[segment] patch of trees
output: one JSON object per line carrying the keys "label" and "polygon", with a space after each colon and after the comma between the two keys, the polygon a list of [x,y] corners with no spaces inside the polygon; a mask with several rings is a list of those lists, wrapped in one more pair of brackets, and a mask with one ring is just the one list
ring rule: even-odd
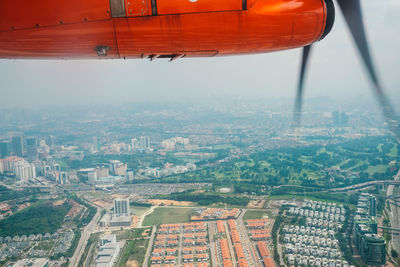
{"label": "patch of trees", "polygon": [[34,195],[40,193],[40,189],[38,188],[33,188],[20,191],[12,190],[11,190],[6,187],[0,185],[0,202],[10,200],[21,198]]}
{"label": "patch of trees", "polygon": [[271,234],[272,236],[274,248],[274,260],[278,267],[279,265],[280,267],[280,259],[278,249],[278,232],[283,221],[281,214],[279,214],[276,218]]}
{"label": "patch of trees", "polygon": [[92,219],[95,215],[97,211],[97,208],[94,207],[86,202],[75,195],[70,195],[70,198],[80,204],[86,207],[87,209],[85,213],[81,219],[77,223],[77,227],[81,227],[88,224]]}
{"label": "patch of trees", "polygon": [[140,202],[132,201],[131,200],[130,205],[134,206],[143,207],[151,207],[152,205],[153,204]]}
{"label": "patch of trees", "polygon": [[257,184],[252,184],[236,183],[238,184],[234,184],[234,189],[236,193],[255,193],[256,195],[260,195],[264,194],[264,193],[261,186]]}
{"label": "patch of trees", "polygon": [[54,233],[60,227],[64,220],[65,215],[70,209],[73,206],[67,202],[64,202],[64,204],[57,206],[53,206],[51,202],[47,202],[34,205],[15,214],[5,219],[0,221],[0,235],[4,237],[7,236],[26,235],[35,234]]}
{"label": "patch of trees", "polygon": [[[392,139],[384,137],[368,137],[363,139],[347,141],[340,144],[330,145],[325,146],[315,145],[306,147],[288,148],[281,148],[272,150],[268,150],[250,155],[250,156],[192,172],[166,177],[156,181],[169,183],[176,182],[221,182],[232,183],[232,181],[244,181],[254,184],[261,184],[272,186],[287,184],[300,185],[308,187],[322,187],[327,188],[350,185],[365,182],[374,179],[388,179],[395,174],[398,168],[383,168],[381,174],[370,175],[365,171],[372,165],[385,165],[394,160],[400,160],[400,157],[394,156],[389,153],[393,147],[394,143]],[[347,179],[339,178],[332,181],[326,175],[324,169],[339,165],[344,169],[359,172],[358,178]],[[243,191],[239,187],[238,192],[246,192],[244,188]],[[309,176],[302,176],[301,173],[307,173]]]}

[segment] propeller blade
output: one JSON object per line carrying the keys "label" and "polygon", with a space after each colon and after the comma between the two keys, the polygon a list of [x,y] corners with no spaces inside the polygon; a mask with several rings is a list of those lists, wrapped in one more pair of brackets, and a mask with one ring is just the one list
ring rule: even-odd
{"label": "propeller blade", "polygon": [[296,127],[300,126],[301,120],[302,103],[303,99],[304,89],[304,80],[306,72],[310,54],[312,46],[308,45],[303,48],[303,51],[301,64],[301,68],[299,80],[296,97],[295,103],[294,118],[294,126]]}
{"label": "propeller blade", "polygon": [[389,128],[396,137],[400,139],[400,133],[399,129],[398,118],[392,106],[381,85],[376,72],[370,52],[365,30],[360,2],[360,0],[337,0],[337,1],[351,33],[362,59],[373,85],[374,92],[382,109],[383,114],[389,126]]}

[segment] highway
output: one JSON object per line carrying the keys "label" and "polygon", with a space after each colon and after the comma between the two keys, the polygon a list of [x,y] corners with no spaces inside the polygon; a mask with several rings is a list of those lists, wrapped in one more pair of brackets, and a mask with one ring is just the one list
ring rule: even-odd
{"label": "highway", "polygon": [[[395,178],[395,180],[379,180],[371,181],[363,183],[353,185],[345,187],[339,188],[333,188],[328,190],[328,191],[335,192],[346,191],[358,189],[365,187],[381,184],[388,184],[393,186],[394,185],[400,185],[400,180]],[[398,176],[397,174],[396,178]]]}
{"label": "highway", "polygon": [[82,256],[84,252],[86,245],[91,234],[94,232],[98,222],[100,218],[101,210],[101,209],[97,207],[97,211],[95,215],[87,226],[82,230],[80,239],[74,254],[70,260],[69,267],[77,267]]}
{"label": "highway", "polygon": [[[400,208],[397,204],[396,206],[392,201],[389,201],[390,208],[390,212],[388,212],[390,216],[390,218],[391,228],[395,228],[399,229],[400,227]],[[400,234],[393,232],[392,233],[392,238],[389,245],[390,246],[396,251],[400,251]],[[395,189],[395,185],[389,185],[387,191],[387,197],[392,197],[395,193],[394,194]],[[400,170],[394,178],[394,180],[400,182]],[[397,194],[394,196],[398,196],[400,194],[400,190],[398,186],[397,187]]]}

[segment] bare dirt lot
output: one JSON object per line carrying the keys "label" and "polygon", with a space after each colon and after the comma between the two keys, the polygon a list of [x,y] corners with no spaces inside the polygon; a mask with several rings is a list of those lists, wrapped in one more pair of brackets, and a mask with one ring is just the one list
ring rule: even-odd
{"label": "bare dirt lot", "polygon": [[264,204],[265,204],[265,200],[251,200],[247,206],[247,208],[254,209],[259,209],[263,208]]}
{"label": "bare dirt lot", "polygon": [[128,261],[125,265],[125,266],[130,267],[139,267],[139,265],[138,261],[134,260],[132,260]]}
{"label": "bare dirt lot", "polygon": [[103,208],[107,208],[111,205],[113,204],[111,203],[110,203],[100,200],[92,202],[94,203],[94,204]]}
{"label": "bare dirt lot", "polygon": [[149,199],[148,202],[154,205],[174,206],[191,206],[195,204],[193,202],[185,201],[176,201],[172,200],[156,199]]}

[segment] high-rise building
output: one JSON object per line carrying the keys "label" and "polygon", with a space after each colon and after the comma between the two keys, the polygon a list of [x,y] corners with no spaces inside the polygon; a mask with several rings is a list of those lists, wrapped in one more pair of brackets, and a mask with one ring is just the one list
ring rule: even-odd
{"label": "high-rise building", "polygon": [[384,238],[381,236],[377,235],[377,221],[375,217],[376,215],[376,197],[370,194],[365,193],[361,193],[359,197],[357,207],[354,218],[354,225],[353,227],[355,244],[360,254],[363,261],[368,264],[373,265],[384,265],[386,261],[386,244]]}
{"label": "high-rise building", "polygon": [[38,156],[37,141],[35,137],[31,137],[33,138],[27,138],[26,143],[27,153],[27,157],[29,161],[33,161],[37,160]]}
{"label": "high-rise building", "polygon": [[341,115],[341,120],[340,122],[341,126],[348,126],[349,121],[349,117],[346,112],[342,112]]}
{"label": "high-rise building", "polygon": [[92,137],[92,143],[94,151],[97,151],[95,152],[99,151],[99,143],[97,137]]}
{"label": "high-rise building", "polygon": [[161,142],[161,145],[164,149],[169,150],[174,150],[175,148],[175,142],[171,141],[173,140],[167,139],[169,140],[165,140]]}
{"label": "high-rise building", "polygon": [[149,149],[150,147],[150,140],[148,136],[141,136],[139,139],[139,143],[140,149]]}
{"label": "high-rise building", "polygon": [[128,199],[116,198],[118,199],[114,199],[114,215],[118,217],[121,216],[130,216],[130,210],[129,203],[129,199]]}
{"label": "high-rise building", "polygon": [[103,167],[98,167],[95,169],[96,175],[97,173],[97,177],[101,178],[102,177],[108,177],[109,175],[109,169],[105,167],[101,166]]}
{"label": "high-rise building", "polygon": [[124,164],[118,160],[111,160],[110,163],[110,173],[113,175],[121,176],[125,176],[127,168],[127,164]]}
{"label": "high-rise building", "polygon": [[52,151],[53,154],[55,150],[56,141],[54,136],[50,135],[47,140],[46,142],[49,147],[49,150]]}
{"label": "high-rise building", "polygon": [[36,176],[36,168],[34,164],[26,162],[27,161],[24,160],[17,162],[14,167],[14,171],[15,177],[22,181],[27,181],[32,178],[35,178]]}
{"label": "high-rise building", "polygon": [[137,139],[136,138],[132,138],[134,139],[131,139],[131,147],[132,151],[135,151],[139,149],[139,143]]}
{"label": "high-rise building", "polygon": [[369,211],[369,215],[372,217],[376,217],[376,210],[377,212],[376,203],[376,197],[374,196],[370,196],[369,200],[370,204],[369,207],[370,207]]}
{"label": "high-rise building", "polygon": [[336,111],[332,112],[332,121],[334,126],[340,126],[345,127],[343,126],[348,126],[349,121],[349,117],[346,112],[343,112]]}
{"label": "high-rise building", "polygon": [[4,172],[4,159],[0,159],[0,174],[3,174]]}
{"label": "high-rise building", "polygon": [[89,184],[95,184],[95,183],[97,179],[97,174],[94,170],[93,172],[88,172],[88,180]]}
{"label": "high-rise building", "polygon": [[11,149],[11,143],[8,141],[3,141],[1,142],[0,143],[0,157],[3,157],[4,158],[10,155]]}
{"label": "high-rise building", "polygon": [[386,261],[386,246],[385,241],[383,237],[376,234],[366,234],[363,238],[362,246],[361,251],[361,255],[364,261],[365,262],[370,265],[385,265]]}
{"label": "high-rise building", "polygon": [[60,172],[59,179],[59,183],[62,184],[67,184],[68,182],[68,173],[66,172]]}
{"label": "high-rise building", "polygon": [[134,174],[133,170],[127,170],[126,175],[126,179],[128,182],[132,182],[134,178]]}
{"label": "high-rise building", "polygon": [[54,165],[53,163],[53,167],[52,165],[54,171],[59,172],[61,172],[61,168],[60,164],[56,163]]}
{"label": "high-rise building", "polygon": [[23,140],[22,136],[15,136],[13,137],[12,138],[12,149],[16,156],[22,157],[24,154],[24,149]]}

